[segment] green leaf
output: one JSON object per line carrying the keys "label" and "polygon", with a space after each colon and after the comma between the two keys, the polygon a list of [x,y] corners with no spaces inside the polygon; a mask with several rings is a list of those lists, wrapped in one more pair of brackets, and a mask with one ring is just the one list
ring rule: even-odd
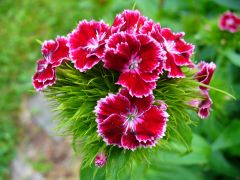
{"label": "green leaf", "polygon": [[237,53],[233,50],[229,50],[225,52],[226,57],[235,65],[239,67],[240,67],[240,54]]}
{"label": "green leaf", "polygon": [[227,8],[236,9],[238,9],[239,11],[240,7],[240,1],[238,0],[215,0],[213,1],[222,6],[224,6]]}
{"label": "green leaf", "polygon": [[177,143],[172,144],[170,151],[169,149],[165,151],[163,150],[159,152],[158,152],[156,158],[154,155],[153,161],[157,163],[157,162],[161,163],[166,163],[178,165],[187,165],[206,164],[208,161],[208,159],[211,152],[211,148],[209,144],[207,143],[205,139],[200,136],[196,134],[193,135],[192,146],[192,150],[191,152],[186,154],[184,150],[185,150],[184,147],[183,148],[181,144],[175,144]]}
{"label": "green leaf", "polygon": [[210,158],[210,162],[211,168],[215,171],[220,174],[225,175],[232,177],[236,177],[239,176],[239,173],[237,169],[228,162],[221,152],[217,151],[213,152]]}
{"label": "green leaf", "polygon": [[240,121],[238,120],[234,120],[233,122],[226,127],[220,135],[215,141],[212,146],[213,150],[215,150],[226,149],[226,148],[240,144]]}

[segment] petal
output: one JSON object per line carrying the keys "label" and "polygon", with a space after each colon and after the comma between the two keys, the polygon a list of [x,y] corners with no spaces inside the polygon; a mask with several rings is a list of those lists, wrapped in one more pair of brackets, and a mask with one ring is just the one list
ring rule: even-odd
{"label": "petal", "polygon": [[129,91],[125,88],[123,88],[119,93],[127,98],[128,98],[128,99],[130,103],[132,108],[137,109],[137,111],[139,115],[143,113],[149,109],[153,103],[154,99],[154,96],[152,95],[150,95],[146,97],[138,98],[133,96],[133,98],[129,93]]}
{"label": "petal", "polygon": [[207,91],[204,91],[203,96],[204,94],[204,98],[203,100],[200,104],[199,107],[198,116],[203,119],[208,117],[209,115],[212,103],[213,103]]}
{"label": "petal", "polygon": [[96,122],[102,122],[112,114],[126,115],[128,113],[128,109],[130,109],[130,103],[128,99],[124,96],[120,94],[115,95],[111,94],[108,95],[108,96],[102,99],[101,99],[97,102],[97,106],[95,108],[95,112],[97,116]]}
{"label": "petal", "polygon": [[145,142],[141,141],[140,144],[141,145],[146,148],[155,146],[156,144],[156,140],[149,140]]}
{"label": "petal", "polygon": [[55,74],[55,67],[54,69],[51,65],[47,65],[47,67],[43,70],[35,73],[34,78],[35,79],[39,81],[40,82],[44,82],[48,80],[52,80],[54,78]]}
{"label": "petal", "polygon": [[48,63],[45,59],[41,59],[37,61],[37,66],[36,71],[39,72],[43,71],[48,65]]}
{"label": "petal", "polygon": [[183,32],[177,33],[173,33],[170,28],[162,28],[161,31],[162,36],[167,40],[170,41],[174,41],[178,39],[179,39],[185,35],[185,33]]}
{"label": "petal", "polygon": [[121,116],[117,114],[113,114],[103,121],[104,122],[98,123],[98,130],[99,134],[103,137],[103,139],[107,144],[108,145],[117,145],[121,147],[121,139],[123,135],[123,133],[125,129],[123,125],[124,121],[124,118]]}
{"label": "petal", "polygon": [[143,26],[144,22],[148,19],[146,17],[142,16],[138,10],[126,10],[121,14],[117,15],[114,21],[111,32],[113,33],[117,32],[122,31],[130,33],[134,33],[139,31],[139,29]]}
{"label": "petal", "polygon": [[182,78],[186,76],[182,73],[182,72],[180,68],[176,65],[174,60],[174,56],[169,53],[167,53],[167,57],[165,70],[169,72],[168,75],[169,78]]}
{"label": "petal", "polygon": [[51,86],[56,83],[56,75],[54,75],[54,76],[51,80],[47,80],[44,82],[40,82],[34,77],[37,75],[34,75],[33,78],[33,84],[34,88],[38,91],[40,91],[44,89],[48,86]]}
{"label": "petal", "polygon": [[145,82],[136,71],[131,71],[127,72],[123,72],[119,77],[119,79],[117,83],[115,83],[121,85],[129,90],[130,95],[138,97],[147,96],[151,94],[152,94],[152,90],[155,89],[156,85],[156,82]]}
{"label": "petal", "polygon": [[81,72],[83,72],[89,69],[90,69],[100,61],[100,59],[98,57],[94,56],[88,56],[88,51],[82,49],[78,49],[74,51],[71,51],[71,57],[73,64],[74,62],[74,67],[80,71]]}
{"label": "petal", "polygon": [[138,117],[142,120],[138,122],[135,127],[135,131],[137,140],[141,142],[142,141],[144,142],[153,140],[159,138],[163,137],[165,133],[166,129],[166,123],[168,115],[166,112],[156,106],[153,106],[147,111],[140,117]]}
{"label": "petal", "polygon": [[131,132],[130,130],[128,131],[127,132],[123,134],[121,141],[122,147],[126,149],[129,149],[133,151],[134,150],[140,145],[135,136],[134,132]]}
{"label": "petal", "polygon": [[[146,35],[138,35],[137,37],[140,42],[141,42],[140,55],[141,59],[141,63],[139,64],[141,71],[150,72],[151,72],[156,69],[159,65],[160,61],[163,60],[161,56],[161,49],[159,45],[151,38]],[[165,51],[162,50],[164,53],[165,55]]]}
{"label": "petal", "polygon": [[180,54],[176,54],[172,55],[174,56],[174,61],[177,66],[189,65],[192,66],[193,64],[190,59],[190,57],[188,53],[184,53]]}
{"label": "petal", "polygon": [[181,39],[175,42],[175,50],[179,52],[180,53],[187,53],[192,54],[192,53],[194,50],[194,45],[187,43],[182,39]]}
{"label": "petal", "polygon": [[69,49],[66,44],[67,44],[67,38],[63,37],[57,37],[56,40],[57,45],[58,43],[58,47],[55,52],[52,53],[51,60],[50,62],[52,63],[54,67],[59,66],[61,64],[62,60],[67,59],[69,59]]}
{"label": "petal", "polygon": [[153,95],[149,95],[149,96],[141,98],[132,97],[131,102],[132,106],[135,106],[137,108],[138,112],[139,115],[145,112],[150,109],[152,104],[153,104],[154,97]]}
{"label": "petal", "polygon": [[42,53],[45,58],[48,62],[48,63],[52,64],[53,67],[55,67],[59,66],[64,59],[69,59],[69,49],[66,44],[67,44],[67,38],[58,36],[55,41],[52,40],[44,41],[42,48]]}

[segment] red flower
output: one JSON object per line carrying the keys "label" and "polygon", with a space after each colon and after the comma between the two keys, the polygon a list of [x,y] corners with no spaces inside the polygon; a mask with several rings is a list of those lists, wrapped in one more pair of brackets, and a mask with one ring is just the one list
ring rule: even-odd
{"label": "red flower", "polygon": [[108,36],[109,26],[107,25],[102,21],[98,22],[94,21],[89,22],[85,20],[84,20],[79,23],[77,28],[69,35],[69,40],[68,45],[70,49],[70,56],[75,66],[75,68],[82,72],[86,71],[86,70],[90,69],[100,61],[103,55],[104,50],[105,40]]}
{"label": "red flower", "polygon": [[203,91],[203,93],[204,99],[200,102],[198,112],[198,116],[203,119],[208,117],[209,115],[212,103],[212,101],[208,93],[208,91]]}
{"label": "red flower", "polygon": [[229,12],[225,12],[220,18],[219,22],[219,26],[221,30],[226,30],[233,33],[237,32],[240,25],[240,17],[239,17],[235,14],[231,12],[227,11]]}
{"label": "red flower", "polygon": [[[162,45],[167,53],[167,58],[165,68],[165,70],[169,72],[167,77],[176,78],[180,78],[185,77],[185,76],[181,70],[180,67],[184,65],[192,66],[193,64],[190,58],[193,53],[194,49],[194,45],[185,42],[182,38],[185,34],[183,32],[179,33],[174,33],[168,28],[164,28],[160,30],[160,26],[155,26],[154,31],[155,29],[155,34],[154,34],[157,39]],[[159,30],[161,36],[156,36],[159,34]]]}
{"label": "red flower", "polygon": [[[190,103],[193,107],[193,105],[197,107],[198,107],[198,114],[200,118],[207,118],[210,112],[212,101],[209,95],[208,89],[206,87],[200,86],[198,87],[201,89],[203,97],[203,100],[201,101],[197,101],[195,100]],[[215,70],[216,66],[214,63],[207,63],[203,61],[197,65],[198,70],[199,70],[195,77],[197,81],[201,82],[202,84],[209,85],[211,79]]]}
{"label": "red flower", "polygon": [[69,50],[67,46],[66,47],[67,41],[68,40],[64,37],[59,37],[61,36],[57,37],[55,41],[54,40],[50,40],[44,41],[43,45],[42,46],[42,52],[44,59],[39,60],[37,63],[37,67],[36,72],[33,77],[33,84],[34,88],[38,91],[42,90],[48,86],[53,85],[56,81],[56,67],[60,65],[61,64],[63,60],[69,59]]}
{"label": "red flower", "polygon": [[115,19],[111,28],[111,32],[114,33],[122,31],[130,33],[135,33],[139,31],[139,28],[144,25],[145,21],[147,21],[147,18],[141,15],[139,11],[137,10],[125,10],[120,14],[118,14],[115,18]]}
{"label": "red flower", "polygon": [[127,88],[132,96],[140,97],[145,96],[152,94],[152,90],[156,87],[156,83],[162,70],[165,58],[165,53],[160,46],[158,46],[156,41],[152,38],[146,35],[140,34],[136,35],[120,32],[112,35],[107,42],[106,47],[105,55],[103,60],[105,68],[116,70],[121,72],[119,79],[117,83],[122,86]]}
{"label": "red flower", "polygon": [[54,67],[55,67],[59,66],[62,62],[63,60],[68,59],[69,59],[69,48],[66,46],[67,42],[67,38],[58,36],[54,42],[54,40],[50,40],[44,41],[43,45],[42,46],[42,52],[43,56],[49,64],[50,64]]}
{"label": "red flower", "polygon": [[[213,62],[209,63],[207,63],[203,61],[201,62],[197,65],[198,70],[199,70],[196,76],[197,81],[198,81],[206,85],[209,85],[211,79],[215,70],[216,66]],[[200,89],[204,91],[205,90],[207,90],[207,88],[202,86],[200,86]]]}
{"label": "red flower", "polygon": [[95,112],[97,116],[96,122],[98,123],[98,132],[103,138],[105,142],[109,145],[116,145],[125,149],[135,150],[137,147],[142,146],[146,147],[155,145],[157,140],[158,139],[163,137],[166,129],[166,123],[168,115],[166,111],[157,106],[153,105],[153,96],[151,95],[141,98],[131,97],[126,89],[121,91],[115,95],[110,94],[106,97],[98,101],[97,105],[95,108]]}
{"label": "red flower", "polygon": [[98,167],[102,167],[106,164],[107,158],[106,154],[102,153],[100,153],[96,156],[95,161],[95,165]]}
{"label": "red flower", "polygon": [[37,62],[37,72],[34,74],[33,79],[33,84],[34,88],[38,91],[42,90],[48,86],[53,85],[56,81],[56,72],[55,67],[54,67],[50,64],[44,59],[42,59]]}

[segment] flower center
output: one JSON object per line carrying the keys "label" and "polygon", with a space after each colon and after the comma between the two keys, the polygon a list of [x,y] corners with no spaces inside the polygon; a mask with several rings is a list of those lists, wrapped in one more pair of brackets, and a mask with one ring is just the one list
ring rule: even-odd
{"label": "flower center", "polygon": [[86,47],[87,50],[93,51],[98,48],[101,44],[98,44],[102,41],[103,41],[106,35],[106,33],[99,34],[97,30],[96,32],[96,37],[91,38],[88,43]]}
{"label": "flower center", "polygon": [[230,18],[226,20],[226,23],[229,27],[230,26],[234,24],[234,20]]}
{"label": "flower center", "polygon": [[134,121],[134,120],[136,117],[136,115],[134,114],[130,114],[127,116],[127,120],[130,122]]}
{"label": "flower center", "polygon": [[138,67],[138,62],[137,61],[133,61],[130,65],[129,68],[130,70],[135,69]]}

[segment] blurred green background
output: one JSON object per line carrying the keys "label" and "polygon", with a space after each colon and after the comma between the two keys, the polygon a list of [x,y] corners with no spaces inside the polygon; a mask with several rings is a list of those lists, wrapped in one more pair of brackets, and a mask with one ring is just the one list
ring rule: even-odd
{"label": "blurred green background", "polygon": [[0,179],[10,178],[11,174],[10,165],[16,154],[18,145],[21,141],[22,135],[28,136],[22,132],[23,126],[18,120],[21,113],[20,109],[23,99],[35,94],[32,87],[31,78],[35,70],[36,60],[41,57],[40,46],[36,40],[52,39],[59,35],[66,35],[74,29],[80,19],[97,20],[104,19],[107,23],[111,24],[116,14],[126,9],[132,9],[135,3],[135,9],[139,9],[144,15],[160,23],[162,27],[170,27],[174,32],[182,31],[186,32],[186,40],[196,45],[196,49],[194,57],[195,62],[202,60],[213,61],[217,64],[217,69],[212,82],[212,86],[225,90],[237,97],[236,102],[217,92],[211,91],[211,96],[214,102],[212,114],[207,120],[196,121],[197,126],[193,127],[194,133],[192,145],[193,151],[185,156],[182,155],[181,147],[177,147],[170,152],[161,152],[156,160],[145,174],[145,179],[155,179],[159,178],[166,179],[188,179],[240,179],[240,67],[240,32],[234,33],[220,31],[218,27],[218,21],[221,14],[227,10],[231,10],[240,15],[240,0],[234,0],[153,0],[70,0],[66,1],[56,0],[0,0],[0,89]]}

